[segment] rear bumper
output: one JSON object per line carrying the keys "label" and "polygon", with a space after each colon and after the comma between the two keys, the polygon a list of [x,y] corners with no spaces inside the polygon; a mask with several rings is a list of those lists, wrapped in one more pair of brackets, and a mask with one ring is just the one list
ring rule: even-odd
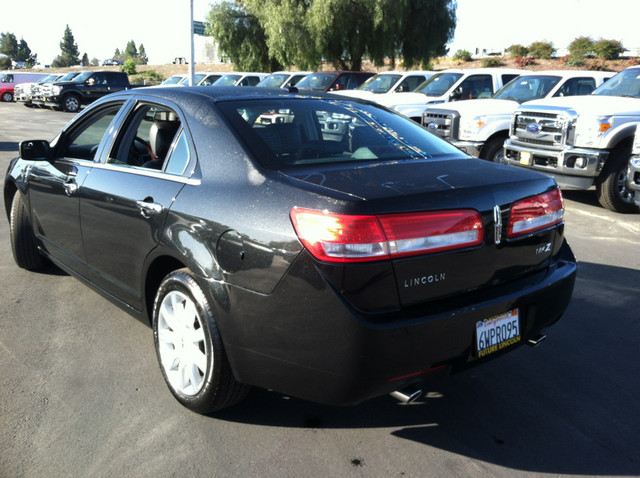
{"label": "rear bumper", "polygon": [[335,405],[352,405],[429,379],[443,373],[455,372],[484,362],[495,357],[477,358],[474,351],[476,323],[517,308],[520,316],[521,342],[504,350],[509,350],[539,335],[541,331],[558,320],[567,308],[574,286],[577,264],[569,247],[565,242],[560,251],[560,261],[550,269],[487,293],[478,293],[466,306],[443,308],[434,313],[430,307],[407,311],[399,318],[395,312],[392,321],[375,323],[345,304],[337,293],[320,277],[314,278],[308,272],[314,265],[301,256],[272,295],[258,297],[245,290],[232,290],[230,300],[236,310],[232,317],[218,310],[219,325],[232,368],[239,381],[317,402]]}

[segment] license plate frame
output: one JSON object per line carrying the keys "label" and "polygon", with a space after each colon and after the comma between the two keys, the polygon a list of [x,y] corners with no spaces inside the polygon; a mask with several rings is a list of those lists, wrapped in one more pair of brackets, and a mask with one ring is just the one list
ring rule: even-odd
{"label": "license plate frame", "polygon": [[483,320],[476,323],[475,346],[476,357],[485,357],[518,343],[521,341],[521,323],[519,309],[516,308],[489,318]]}
{"label": "license plate frame", "polygon": [[519,161],[521,164],[526,165],[531,165],[531,161],[532,155],[530,152],[522,151],[524,152],[520,152]]}

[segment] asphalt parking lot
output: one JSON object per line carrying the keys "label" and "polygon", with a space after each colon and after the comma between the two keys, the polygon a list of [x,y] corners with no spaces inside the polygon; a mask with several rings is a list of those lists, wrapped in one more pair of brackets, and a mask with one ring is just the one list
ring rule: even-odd
{"label": "asphalt parking lot", "polygon": [[[463,476],[486,477],[540,476],[640,476],[640,448],[636,442],[640,423],[640,359],[640,215],[620,215],[598,207],[594,192],[566,192],[566,235],[580,264],[573,300],[564,318],[548,331],[548,338],[537,348],[522,347],[482,367],[436,382],[421,402],[405,407],[390,397],[381,397],[355,407],[341,408],[317,405],[264,390],[254,390],[244,402],[213,417],[195,415],[178,404],[167,390],[156,361],[151,329],[128,315],[68,275],[53,267],[37,274],[16,268],[10,251],[8,220],[0,222],[0,477],[83,476],[167,476],[388,477]],[[4,173],[22,139],[51,139],[73,116],[68,114],[0,102],[0,167]]]}

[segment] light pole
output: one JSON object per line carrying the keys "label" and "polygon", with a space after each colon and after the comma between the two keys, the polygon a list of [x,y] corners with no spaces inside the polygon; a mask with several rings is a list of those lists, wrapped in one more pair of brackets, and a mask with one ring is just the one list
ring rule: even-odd
{"label": "light pole", "polygon": [[192,86],[194,85],[195,70],[194,57],[194,31],[193,8],[193,0],[190,0],[190,52],[189,75],[189,85]]}

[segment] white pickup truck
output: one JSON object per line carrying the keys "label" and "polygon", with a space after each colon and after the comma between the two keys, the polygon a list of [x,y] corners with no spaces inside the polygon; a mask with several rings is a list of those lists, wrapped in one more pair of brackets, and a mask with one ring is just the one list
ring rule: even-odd
{"label": "white pickup truck", "polygon": [[598,199],[602,206],[613,211],[630,213],[639,211],[634,202],[635,190],[630,187],[629,170],[631,151],[637,124],[640,120],[640,67],[631,67],[619,73],[595,90],[591,95],[537,100],[518,106],[512,117],[509,137],[504,144],[505,161],[509,164],[542,172],[553,176],[562,188],[586,190],[595,185]]}
{"label": "white pickup truck", "polygon": [[503,144],[508,137],[512,114],[522,103],[540,98],[561,97],[589,94],[614,74],[605,72],[566,70],[532,72],[519,76],[494,94],[493,99],[481,99],[461,101],[444,105],[429,106],[422,115],[422,124],[431,132],[447,140],[470,155],[495,162],[503,162],[504,151]]}
{"label": "white pickup truck", "polygon": [[410,93],[395,93],[373,98],[374,101],[397,111],[420,123],[423,113],[427,106],[446,102],[479,98],[488,98],[514,78],[527,72],[523,70],[500,68],[480,68],[476,69],[451,69],[436,73]]}
{"label": "white pickup truck", "polygon": [[640,122],[636,126],[636,127],[629,165],[628,178],[628,184],[630,188],[634,193],[634,199],[636,206],[640,207]]}
{"label": "white pickup truck", "polygon": [[346,96],[370,100],[376,102],[384,95],[394,95],[400,93],[406,94],[413,91],[433,75],[436,72],[415,70],[413,71],[391,71],[379,73],[368,79],[356,89],[332,91],[331,94],[342,96]]}

